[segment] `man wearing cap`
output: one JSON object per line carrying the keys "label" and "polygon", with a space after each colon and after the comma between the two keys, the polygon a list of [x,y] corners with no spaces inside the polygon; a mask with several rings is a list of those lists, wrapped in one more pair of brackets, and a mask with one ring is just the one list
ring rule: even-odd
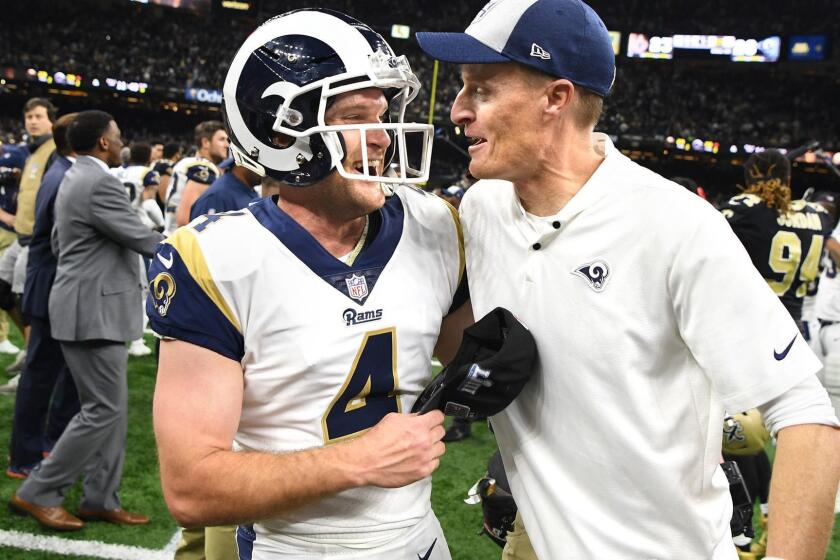
{"label": "man wearing cap", "polygon": [[829,400],[814,375],[820,365],[787,312],[759,274],[723,217],[709,204],[679,186],[633,163],[616,149],[606,135],[592,133],[616,73],[608,29],[593,10],[578,0],[507,0],[488,3],[464,33],[419,33],[418,42],[429,55],[460,65],[463,84],[450,115],[472,141],[470,173],[481,180],[468,191],[461,203],[472,304],[476,318],[498,305],[507,308],[532,330],[540,356],[534,377],[507,409],[491,418],[513,494],[537,557],[544,559],[599,558],[700,558],[718,560],[737,558],[729,527],[731,504],[726,477],[718,466],[724,410],[760,409],[778,444],[770,507],[769,555],[788,558],[822,558],[830,532],[834,494],[840,474],[840,429]]}

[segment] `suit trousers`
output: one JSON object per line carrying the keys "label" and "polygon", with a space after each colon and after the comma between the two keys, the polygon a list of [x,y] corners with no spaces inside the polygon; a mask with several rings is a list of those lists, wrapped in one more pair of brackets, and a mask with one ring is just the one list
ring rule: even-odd
{"label": "suit trousers", "polygon": [[57,506],[61,504],[66,490],[72,486],[80,475],[84,474],[80,507],[98,510],[112,510],[120,507],[118,492],[122,475],[127,427],[127,349],[124,342],[100,340],[61,342],[61,347],[78,391],[81,409],[72,419],[50,454],[27,478],[17,492],[20,498],[43,507]]}
{"label": "suit trousers", "polygon": [[50,451],[72,418],[80,409],[78,394],[58,341],[51,337],[49,320],[32,317],[27,317],[31,328],[25,365],[22,371],[16,397],[10,449],[10,465],[19,468],[32,468],[43,459],[42,453]]}

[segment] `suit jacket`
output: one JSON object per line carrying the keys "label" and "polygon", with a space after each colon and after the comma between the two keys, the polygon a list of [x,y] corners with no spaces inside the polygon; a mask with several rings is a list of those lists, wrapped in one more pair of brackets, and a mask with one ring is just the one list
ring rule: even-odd
{"label": "suit jacket", "polygon": [[57,195],[55,206],[56,223],[53,232],[53,247],[57,252],[57,271],[49,299],[49,313],[52,335],[56,340],[75,341],[102,339],[116,341],[130,341],[142,336],[142,297],[138,253],[151,257],[163,236],[143,225],[131,205],[123,185],[91,157],[80,156],[66,174]]}
{"label": "suit jacket", "polygon": [[59,156],[44,176],[36,197],[35,223],[27,260],[26,281],[21,303],[21,310],[24,316],[49,321],[48,306],[49,296],[56,272],[56,259],[51,250],[51,235],[54,222],[54,206],[59,186],[72,162],[65,157]]}

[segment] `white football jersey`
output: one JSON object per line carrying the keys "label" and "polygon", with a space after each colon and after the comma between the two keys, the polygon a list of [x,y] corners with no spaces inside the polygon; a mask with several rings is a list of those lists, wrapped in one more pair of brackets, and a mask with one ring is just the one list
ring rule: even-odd
{"label": "white football jersey", "polygon": [[146,187],[153,185],[158,185],[160,181],[159,173],[148,166],[138,165],[132,165],[125,167],[121,167],[111,168],[110,173],[122,182],[125,188],[133,209],[144,224],[151,228],[156,226],[155,220],[151,219],[148,213],[143,207],[143,200],[142,195]]}
{"label": "white football jersey", "polygon": [[[331,256],[309,233],[267,198],[244,210],[199,217],[162,243],[150,270],[150,296],[147,306],[151,326],[160,336],[176,338],[211,349],[241,363],[245,379],[241,418],[234,444],[235,449],[283,452],[322,446],[359,436],[390,412],[407,412],[431,378],[431,357],[443,317],[466,299],[463,249],[457,213],[441,199],[407,187],[399,187],[381,210],[370,215],[370,234],[364,247],[351,266]],[[412,527],[430,511],[431,480],[425,479],[400,489],[365,487],[348,490],[278,517],[255,524],[256,549],[277,546],[306,549],[305,535],[329,535],[363,549],[392,532]]]}
{"label": "white football jersey", "polygon": [[604,160],[580,191],[554,216],[539,219],[525,214],[511,182],[480,181],[467,191],[460,206],[472,306],[477,319],[499,305],[513,312],[535,336],[539,358],[533,378],[507,409],[491,419],[514,496],[537,557],[553,560],[685,558],[709,560],[737,560],[729,525],[732,507],[727,480],[719,466],[724,410],[742,411],[771,400],[816,371],[820,366],[782,304],[757,271],[723,216],[702,199],[629,160],[598,133]]}
{"label": "white football jersey", "polygon": [[[834,262],[830,255],[826,254],[823,260],[824,267],[820,277],[816,298],[814,312],[817,319],[821,319],[827,321],[840,321],[840,278],[838,274],[840,271],[840,266]],[[839,223],[830,236],[840,242],[840,225]]]}
{"label": "white football jersey", "polygon": [[209,186],[220,174],[218,168],[209,160],[199,157],[187,157],[178,161],[172,169],[172,176],[167,189],[165,208],[165,224],[164,233],[169,236],[178,228],[176,214],[184,189],[188,181],[192,180]]}

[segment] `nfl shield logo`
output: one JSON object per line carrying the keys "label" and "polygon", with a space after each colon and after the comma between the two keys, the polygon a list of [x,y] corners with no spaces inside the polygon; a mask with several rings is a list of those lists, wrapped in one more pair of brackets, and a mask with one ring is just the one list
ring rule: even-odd
{"label": "nfl shield logo", "polygon": [[360,301],[367,297],[368,293],[368,289],[365,277],[354,273],[351,277],[345,279],[350,298]]}

